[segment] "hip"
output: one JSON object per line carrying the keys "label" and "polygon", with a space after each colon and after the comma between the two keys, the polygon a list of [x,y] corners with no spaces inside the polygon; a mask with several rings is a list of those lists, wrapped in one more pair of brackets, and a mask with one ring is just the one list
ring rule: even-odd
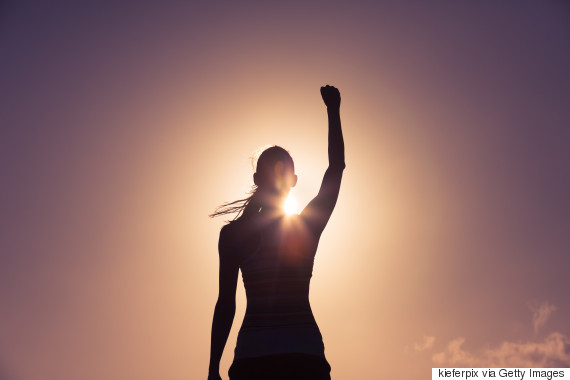
{"label": "hip", "polygon": [[323,357],[314,355],[299,353],[286,353],[288,354],[268,355],[239,359],[234,361],[231,366],[228,373],[231,380],[288,380],[292,379],[301,380],[331,380],[330,374],[331,368],[327,360]]}

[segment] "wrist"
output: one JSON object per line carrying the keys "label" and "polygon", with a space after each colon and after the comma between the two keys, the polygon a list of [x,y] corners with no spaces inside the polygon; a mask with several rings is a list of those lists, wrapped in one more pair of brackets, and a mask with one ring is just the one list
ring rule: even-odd
{"label": "wrist", "polygon": [[340,105],[336,106],[327,106],[327,112],[330,113],[338,113],[340,109]]}

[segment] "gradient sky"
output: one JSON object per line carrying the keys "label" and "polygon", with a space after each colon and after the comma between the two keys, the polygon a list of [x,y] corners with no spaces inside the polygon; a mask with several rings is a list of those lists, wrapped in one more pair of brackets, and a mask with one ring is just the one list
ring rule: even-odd
{"label": "gradient sky", "polygon": [[[537,366],[570,366],[570,127],[570,3],[563,1],[419,1],[387,2],[161,2],[96,2],[92,4],[3,1],[0,5],[0,380],[206,379],[211,321],[217,294],[217,237],[224,218],[207,218],[218,204],[243,197],[252,182],[251,153],[266,144],[279,144],[291,150],[300,180],[293,193],[302,207],[316,194],[327,163],[326,114],[318,88],[328,82],[341,90],[347,167],[337,207],[319,245],[311,288],[311,301],[335,379],[429,379],[432,367]],[[236,318],[220,368],[225,379],[233,356],[236,335],[246,306],[240,278]]]}

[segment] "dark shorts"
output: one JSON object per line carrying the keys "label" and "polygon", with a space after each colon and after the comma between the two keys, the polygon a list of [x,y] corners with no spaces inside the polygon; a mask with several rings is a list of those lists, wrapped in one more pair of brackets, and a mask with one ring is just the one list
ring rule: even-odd
{"label": "dark shorts", "polygon": [[313,355],[291,353],[293,354],[283,354],[240,359],[233,362],[229,370],[229,374],[230,380],[331,380],[330,374],[331,368],[327,360],[319,356]]}

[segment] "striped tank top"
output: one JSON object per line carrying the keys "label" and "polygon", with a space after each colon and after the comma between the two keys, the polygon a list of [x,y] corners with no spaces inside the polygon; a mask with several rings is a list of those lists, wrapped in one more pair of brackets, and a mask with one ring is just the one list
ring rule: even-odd
{"label": "striped tank top", "polygon": [[234,360],[250,357],[288,353],[300,353],[316,355],[324,358],[324,347],[322,337],[313,315],[309,302],[309,287],[318,240],[305,225],[301,216],[288,216],[264,223],[256,221],[260,236],[257,248],[243,259],[240,264],[247,300],[247,308],[241,328],[238,335]]}

